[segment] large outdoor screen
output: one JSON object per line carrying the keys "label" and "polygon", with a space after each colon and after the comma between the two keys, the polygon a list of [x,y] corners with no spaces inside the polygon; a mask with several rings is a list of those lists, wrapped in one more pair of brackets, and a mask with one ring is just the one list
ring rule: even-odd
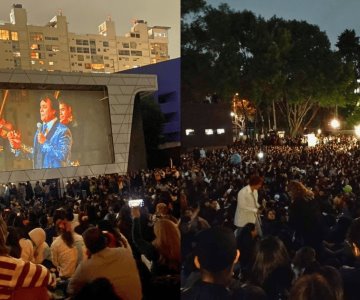
{"label": "large outdoor screen", "polygon": [[110,117],[108,95],[105,87],[88,87],[67,89],[66,87],[50,86],[40,89],[35,86],[28,85],[24,88],[0,88],[0,171],[6,171],[64,167],[113,163],[114,159]]}

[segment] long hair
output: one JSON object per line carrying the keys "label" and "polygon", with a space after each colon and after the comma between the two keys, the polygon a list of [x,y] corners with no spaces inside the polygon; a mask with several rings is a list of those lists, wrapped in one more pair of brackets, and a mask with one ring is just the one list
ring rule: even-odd
{"label": "long hair", "polygon": [[57,230],[61,237],[61,238],[69,248],[72,248],[74,244],[74,238],[71,227],[71,223],[65,220],[59,220],[56,222]]}
{"label": "long hair", "polygon": [[159,254],[159,262],[168,266],[171,270],[179,271],[180,267],[180,232],[178,228],[175,223],[170,220],[166,219],[158,219],[154,226],[155,240],[154,238],[153,245],[157,250]]}
{"label": "long hair", "polygon": [[253,281],[261,286],[269,276],[272,272],[278,268],[285,267],[285,268],[290,266],[290,259],[286,248],[282,241],[278,238],[273,236],[268,236],[261,240],[256,246],[255,253],[255,261],[253,265],[252,272]]}
{"label": "long hair", "polygon": [[292,201],[295,201],[302,200],[308,201],[314,198],[314,193],[310,190],[304,186],[304,184],[299,181],[293,180],[289,182],[287,186],[287,191]]}

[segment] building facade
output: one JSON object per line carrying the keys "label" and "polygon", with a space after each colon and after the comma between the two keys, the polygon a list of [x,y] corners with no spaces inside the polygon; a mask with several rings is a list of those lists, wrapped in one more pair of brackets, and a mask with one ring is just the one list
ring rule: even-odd
{"label": "building facade", "polygon": [[13,4],[10,15],[10,22],[0,22],[0,69],[17,69],[47,71],[110,73],[139,67],[164,61],[169,59],[168,48],[168,31],[171,27],[159,26],[150,27],[144,20],[136,20],[128,33],[123,36],[116,36],[115,23],[110,18],[98,26],[98,34],[79,34],[68,32],[67,18],[60,13],[52,18],[45,26],[35,26],[27,24],[27,13],[21,4]]}
{"label": "building facade", "polygon": [[180,87],[180,57],[153,65],[149,65],[135,69],[124,71],[120,73],[137,74],[153,74],[157,76],[158,84],[158,91],[154,93],[154,98],[156,99],[165,118],[165,122],[162,134],[164,137],[164,144],[160,145],[160,149],[179,147],[181,143],[181,110]]}

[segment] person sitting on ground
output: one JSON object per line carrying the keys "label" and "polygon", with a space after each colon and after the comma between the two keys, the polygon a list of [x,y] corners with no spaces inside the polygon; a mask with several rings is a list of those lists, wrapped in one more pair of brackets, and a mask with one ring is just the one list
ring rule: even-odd
{"label": "person sitting on ground", "polygon": [[28,289],[26,292],[29,296],[32,289],[38,288],[39,289],[45,289],[42,294],[46,294],[46,287],[55,285],[55,279],[44,266],[39,265],[9,256],[8,252],[8,248],[6,244],[6,238],[8,233],[6,224],[0,215],[0,266],[1,264],[0,272],[0,276],[2,279],[0,283],[0,291],[1,299],[11,299],[14,293],[17,293],[24,288]]}
{"label": "person sitting on ground", "polygon": [[200,232],[197,238],[197,243],[195,253],[194,263],[201,273],[201,281],[189,288],[182,291],[181,296],[181,300],[204,300],[219,299],[226,300],[231,299],[231,295],[228,289],[232,279],[233,269],[239,258],[240,254],[239,250],[237,249],[235,237],[232,231],[223,227],[213,227]]}
{"label": "person sitting on ground", "polygon": [[58,219],[56,223],[59,236],[55,238],[50,248],[51,252],[52,261],[53,265],[57,267],[59,275],[62,279],[69,279],[73,274],[78,264],[86,258],[86,250],[84,245],[83,238],[79,235],[73,232],[71,227],[71,223],[65,220]]}
{"label": "person sitting on ground", "polygon": [[140,207],[132,207],[133,225],[132,231],[133,237],[133,241],[138,251],[146,257],[151,263],[151,271],[154,276],[159,276],[173,274],[179,274],[181,261],[180,260],[180,232],[176,224],[168,219],[158,219],[154,225],[154,230],[155,238],[151,243],[143,239],[140,226]]}
{"label": "person sitting on ground", "polygon": [[118,297],[124,300],[138,300],[142,299],[142,294],[140,278],[138,272],[135,261],[130,251],[123,247],[115,248],[111,248],[107,247],[107,242],[106,238],[99,228],[95,227],[89,227],[83,234],[84,241],[90,257],[89,259],[82,262],[78,267],[70,280],[67,291],[71,295],[77,295],[83,287],[87,284],[98,278],[107,278],[113,286]]}
{"label": "person sitting on ground", "polygon": [[29,236],[34,246],[34,263],[38,264],[42,264],[46,266],[51,266],[51,253],[49,245],[45,242],[46,236],[45,231],[41,228],[35,228],[29,232]]}
{"label": "person sitting on ground", "polygon": [[342,293],[339,293],[331,286],[326,278],[322,275],[318,273],[312,273],[314,274],[305,275],[301,276],[295,283],[291,289],[289,299],[296,300],[316,300],[320,299],[335,300],[342,300],[337,295]]}
{"label": "person sitting on ground", "polygon": [[294,274],[291,268],[291,264],[288,252],[283,242],[278,237],[268,236],[258,242],[254,252],[255,254],[255,260],[250,275],[250,282],[263,288],[267,294],[268,299],[278,299],[279,295],[281,295],[285,297],[290,289]]}

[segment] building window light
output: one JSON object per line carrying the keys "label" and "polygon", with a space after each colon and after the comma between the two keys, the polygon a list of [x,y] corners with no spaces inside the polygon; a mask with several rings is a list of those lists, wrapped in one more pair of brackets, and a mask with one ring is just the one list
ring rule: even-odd
{"label": "building window light", "polygon": [[53,61],[49,61],[49,65],[54,65],[54,62]]}
{"label": "building window light", "polygon": [[223,128],[219,128],[221,129],[217,129],[216,131],[218,135],[223,134],[225,133],[225,129]]}
{"label": "building window light", "polygon": [[213,135],[213,129],[205,129],[205,134],[208,135]]}
{"label": "building window light", "polygon": [[195,133],[194,129],[187,129],[185,130],[186,136],[192,135],[195,135]]}

